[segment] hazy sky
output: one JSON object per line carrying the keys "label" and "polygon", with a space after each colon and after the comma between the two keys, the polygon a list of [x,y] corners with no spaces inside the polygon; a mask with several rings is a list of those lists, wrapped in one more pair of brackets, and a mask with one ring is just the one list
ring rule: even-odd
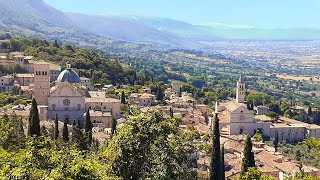
{"label": "hazy sky", "polygon": [[156,17],[165,17],[184,21],[195,24],[216,22],[228,24],[245,25],[267,28],[280,28],[297,27],[301,28],[314,27],[320,28],[320,0],[44,0],[44,1],[60,10],[67,12],[79,12],[89,14],[105,14],[110,13],[119,14],[136,15]]}

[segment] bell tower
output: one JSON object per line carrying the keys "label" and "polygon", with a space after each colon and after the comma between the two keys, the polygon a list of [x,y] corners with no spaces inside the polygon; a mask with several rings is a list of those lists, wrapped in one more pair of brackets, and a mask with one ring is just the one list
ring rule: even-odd
{"label": "bell tower", "polygon": [[236,98],[236,102],[239,103],[244,103],[245,97],[245,84],[243,80],[243,75],[240,75],[240,77],[237,83]]}
{"label": "bell tower", "polygon": [[34,65],[33,63],[34,69],[34,92],[33,97],[37,102],[38,105],[47,105],[47,97],[49,96],[50,90],[50,64],[48,63],[35,63]]}

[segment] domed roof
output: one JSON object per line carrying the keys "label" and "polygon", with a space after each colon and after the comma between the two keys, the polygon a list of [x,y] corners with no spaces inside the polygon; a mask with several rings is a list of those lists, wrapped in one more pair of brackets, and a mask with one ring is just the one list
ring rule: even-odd
{"label": "domed roof", "polygon": [[57,82],[61,82],[68,81],[70,83],[81,83],[81,81],[77,73],[71,69],[66,69],[60,73],[56,81]]}

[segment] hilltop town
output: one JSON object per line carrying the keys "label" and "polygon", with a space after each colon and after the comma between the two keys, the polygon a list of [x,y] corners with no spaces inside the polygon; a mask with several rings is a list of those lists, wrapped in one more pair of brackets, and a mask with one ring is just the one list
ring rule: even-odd
{"label": "hilltop town", "polygon": [[[265,175],[273,176],[278,179],[283,179],[300,171],[298,162],[277,151],[278,144],[264,144],[264,139],[270,139],[274,141],[292,143],[302,141],[307,138],[320,138],[320,126],[303,122],[277,115],[270,115],[270,107],[261,105],[248,108],[248,103],[246,99],[246,77],[241,74],[234,88],[236,92],[236,98],[223,101],[216,101],[213,109],[204,104],[198,104],[193,94],[182,90],[182,82],[176,81],[165,85],[163,90],[159,85],[154,92],[149,86],[136,85],[132,86],[128,85],[115,86],[111,84],[99,85],[94,85],[91,78],[80,77],[70,62],[65,63],[64,70],[59,65],[52,63],[35,61],[32,56],[27,56],[22,52],[6,52],[0,54],[0,62],[2,67],[11,67],[16,66],[20,68],[20,72],[8,73],[3,71],[0,78],[0,88],[2,93],[15,92],[18,98],[27,102],[22,104],[19,103],[13,106],[6,106],[2,108],[2,114],[15,115],[23,117],[26,126],[31,107],[29,103],[33,97],[37,101],[40,121],[44,127],[49,128],[53,125],[56,118],[60,121],[61,127],[66,118],[68,124],[83,124],[88,111],[93,125],[93,137],[101,141],[110,138],[112,130],[112,121],[115,120],[118,127],[125,123],[127,117],[134,111],[141,113],[147,113],[151,110],[157,110],[172,118],[180,119],[179,128],[182,130],[191,129],[202,138],[212,133],[214,118],[216,114],[219,119],[221,142],[225,149],[226,178],[231,179],[239,176],[243,154],[245,134],[251,135],[254,139],[253,147],[258,169]],[[193,159],[201,177],[208,177],[210,162],[209,154],[205,151],[198,151],[193,154]],[[320,176],[320,168],[304,165],[303,170],[306,175],[315,176]],[[193,143],[203,146],[211,142],[198,137]],[[138,89],[136,92],[125,95],[132,88]],[[120,99],[115,96],[116,92],[122,92]],[[306,109],[300,107],[299,112],[307,113]],[[293,108],[298,111],[298,106]]]}

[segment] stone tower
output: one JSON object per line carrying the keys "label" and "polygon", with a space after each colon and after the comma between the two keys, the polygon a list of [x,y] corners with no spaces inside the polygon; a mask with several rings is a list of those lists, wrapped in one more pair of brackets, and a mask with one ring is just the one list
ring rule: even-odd
{"label": "stone tower", "polygon": [[237,83],[236,99],[236,102],[239,103],[244,103],[245,97],[245,84],[243,80],[243,76],[241,74],[240,77]]}
{"label": "stone tower", "polygon": [[47,105],[47,97],[49,96],[50,90],[50,64],[48,63],[36,63],[32,66],[34,66],[34,91],[33,98],[35,98],[37,102],[38,105]]}

